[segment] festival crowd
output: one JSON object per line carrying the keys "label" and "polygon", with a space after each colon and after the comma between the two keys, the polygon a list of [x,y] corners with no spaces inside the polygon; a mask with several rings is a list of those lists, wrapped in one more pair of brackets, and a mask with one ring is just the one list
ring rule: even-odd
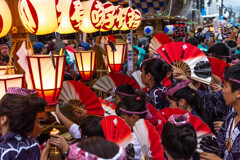
{"label": "festival crowd", "polygon": [[[193,78],[189,74],[173,63],[168,63],[165,58],[149,50],[150,40],[142,39],[135,39],[136,43],[133,47],[133,71],[129,73],[126,63],[121,73],[131,77],[135,71],[141,71],[140,79],[147,88],[135,88],[130,84],[122,84],[114,88],[105,100],[100,98],[101,103],[113,107],[115,113],[103,117],[87,114],[87,108],[72,111],[81,120],[80,124],[76,124],[67,117],[62,110],[63,106],[70,106],[65,102],[60,102],[56,109],[55,115],[66,128],[74,139],[70,144],[62,135],[50,134],[50,138],[43,143],[31,135],[37,124],[36,119],[37,114],[44,111],[47,104],[46,100],[38,96],[37,91],[14,87],[8,88],[6,93],[0,101],[0,127],[1,131],[0,144],[0,160],[39,160],[48,160],[52,145],[60,149],[61,159],[76,160],[101,160],[105,159],[118,160],[142,160],[146,159],[159,160],[199,160],[236,160],[240,159],[240,74],[239,51],[236,34],[232,40],[227,37],[216,41],[212,46],[199,28],[197,35],[190,38],[183,43],[193,48],[200,48],[209,59],[217,59],[218,64],[211,64],[212,69],[217,68],[222,75],[211,74],[212,81],[208,84]],[[67,59],[64,76],[64,82],[68,81],[72,82],[82,80],[76,68],[76,62]],[[34,54],[56,54],[57,48],[54,42],[46,43],[38,42],[33,45]],[[8,44],[0,44],[0,65],[8,65],[10,48]],[[66,48],[73,52],[79,49],[86,50],[92,47],[87,43],[81,43],[79,48],[72,44],[66,44]],[[112,123],[104,123],[111,116],[121,124],[120,130],[113,131]],[[116,134],[112,137],[121,137],[127,145],[118,143],[108,138],[110,134]],[[124,137],[123,133],[128,131],[133,138],[133,142]],[[198,74],[207,75],[209,70],[203,70]],[[220,68],[220,64],[225,64],[225,68]],[[107,133],[104,128],[110,128]]]}

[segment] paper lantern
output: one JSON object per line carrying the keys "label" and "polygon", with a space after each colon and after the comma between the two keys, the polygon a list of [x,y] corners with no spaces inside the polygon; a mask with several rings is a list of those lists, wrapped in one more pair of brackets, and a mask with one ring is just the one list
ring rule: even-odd
{"label": "paper lantern", "polygon": [[125,61],[127,49],[127,44],[120,43],[116,43],[115,47],[116,49],[116,51],[112,51],[112,49],[110,45],[109,44],[105,44],[106,51],[107,53],[107,57],[108,65],[112,73],[113,72],[121,72]]}
{"label": "paper lantern", "polygon": [[81,79],[84,80],[89,80],[93,79],[94,66],[95,62],[95,51],[93,50],[89,50],[87,51],[81,51],[75,52],[75,57],[77,64],[78,69],[81,76]]}
{"label": "paper lantern", "polygon": [[131,29],[133,27],[135,15],[134,17],[134,13],[135,14],[133,9],[130,7],[128,7],[128,3],[127,2],[123,2],[123,6],[124,10],[126,16],[125,21],[123,25],[120,30],[124,30],[123,31]]}
{"label": "paper lantern", "polygon": [[120,5],[117,5],[117,2],[115,2],[116,4],[115,6],[117,18],[115,20],[114,24],[115,24],[112,30],[114,31],[119,30],[120,30],[123,25],[125,21],[126,16],[124,8]]}
{"label": "paper lantern", "polygon": [[4,1],[6,0],[0,0],[0,37],[3,37],[8,34],[9,30],[11,29],[12,23],[12,19],[11,12],[6,2]]}
{"label": "paper lantern", "polygon": [[[48,105],[54,105],[58,103],[58,98],[61,91],[64,74],[65,64],[66,58],[65,54],[64,56],[54,55],[54,61],[53,60],[49,55],[36,55],[34,56],[27,56],[28,64],[29,69],[32,83],[33,85],[33,89],[37,90],[39,96],[45,99],[48,103]],[[55,69],[53,65],[53,64],[53,61],[55,65]]]}
{"label": "paper lantern", "polygon": [[24,86],[24,76],[21,74],[13,74],[11,75],[1,75],[0,78],[0,84],[1,88],[0,95],[0,99],[4,96],[6,92],[9,87],[19,87],[23,88]]}
{"label": "paper lantern", "polygon": [[178,37],[179,35],[180,29],[179,24],[175,24],[173,25],[175,29],[173,36],[174,37]]}
{"label": "paper lantern", "polygon": [[188,28],[186,24],[184,24],[183,28],[184,26],[184,35],[185,37],[188,33]]}
{"label": "paper lantern", "polygon": [[153,26],[145,26],[144,29],[144,34],[147,36],[152,36],[154,32],[154,30]]}
{"label": "paper lantern", "polygon": [[56,31],[57,32],[61,34],[68,34],[78,32],[82,23],[83,17],[84,16],[82,4],[81,4],[80,0],[59,0],[59,4],[57,6],[57,10],[61,12],[61,17],[60,15],[59,21],[60,25]]}
{"label": "paper lantern", "polygon": [[105,20],[105,17],[104,8],[102,4],[99,0],[88,0],[90,1],[86,1],[82,2],[82,4],[84,12],[83,22],[80,28],[81,31],[88,33],[92,33],[96,32],[100,30]]}
{"label": "paper lantern", "polygon": [[133,25],[132,29],[135,30],[139,27],[141,23],[141,18],[142,20],[141,15],[141,14],[139,10],[137,9],[134,10],[135,16],[134,20],[135,18],[134,22],[135,21]]}
{"label": "paper lantern", "polygon": [[178,23],[179,29],[179,37],[183,36],[184,35],[184,31],[183,24],[181,22],[179,25]]}
{"label": "paper lantern", "polygon": [[166,25],[164,29],[165,33],[166,34],[172,36],[175,32],[175,27],[172,25]]}
{"label": "paper lantern", "polygon": [[18,9],[21,20],[26,29],[31,33],[38,35],[43,35],[53,33],[58,28],[59,24],[58,22],[61,14],[58,10],[57,12],[57,8],[59,1],[60,0],[19,0]]}
{"label": "paper lantern", "polygon": [[115,20],[117,17],[115,6],[110,2],[106,2],[103,4],[105,15],[105,20],[101,29],[100,30],[101,32],[105,32],[111,30],[114,26]]}

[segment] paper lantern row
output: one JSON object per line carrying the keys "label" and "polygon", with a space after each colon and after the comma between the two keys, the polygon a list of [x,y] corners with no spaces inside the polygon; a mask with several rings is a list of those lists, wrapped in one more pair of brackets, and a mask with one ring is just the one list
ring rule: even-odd
{"label": "paper lantern row", "polygon": [[[19,0],[18,7],[19,14],[22,22],[26,29],[31,33],[38,35],[43,35],[52,33],[56,31],[61,34],[68,34],[77,32],[80,30],[87,33],[93,33],[98,31],[105,32],[111,30],[123,30],[136,29],[140,26],[141,20],[141,14],[138,10],[134,10],[130,7],[123,7],[119,5],[115,6],[110,2],[102,3],[98,0],[92,0],[81,2],[77,0]],[[12,18],[10,10],[7,4],[4,0],[0,0],[0,37],[5,36],[9,31],[11,27],[12,23]]]}
{"label": "paper lantern row", "polygon": [[166,34],[174,37],[182,37],[187,35],[190,31],[190,26],[186,26],[188,25],[181,23],[183,24],[177,24],[169,25],[165,26],[164,30]]}

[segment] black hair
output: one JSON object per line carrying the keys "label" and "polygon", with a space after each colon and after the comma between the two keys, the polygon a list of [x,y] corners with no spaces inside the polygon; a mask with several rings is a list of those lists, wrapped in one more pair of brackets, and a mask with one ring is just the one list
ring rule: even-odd
{"label": "black hair", "polygon": [[238,62],[238,64],[230,66],[231,67],[226,68],[224,74],[224,78],[227,83],[227,80],[230,84],[232,89],[232,93],[233,92],[237,90],[240,89],[240,84],[232,81],[229,81],[229,78],[236,79],[234,80],[239,80],[240,82],[240,65]]}
{"label": "black hair", "polygon": [[230,58],[226,57],[221,57],[224,56],[229,56],[230,54],[229,48],[223,43],[221,42],[217,43],[216,43],[213,45],[208,49],[207,54],[211,54],[209,53],[213,54],[213,56],[221,60],[221,59],[226,58],[228,64],[230,62]]}
{"label": "black hair", "polygon": [[231,53],[231,54],[235,54],[235,52],[237,48],[237,42],[233,40],[227,40],[226,42],[225,40],[225,45],[228,47]]}
{"label": "black hair", "polygon": [[139,50],[137,48],[133,47],[133,52],[137,52],[135,53],[139,54]]}
{"label": "black hair", "polygon": [[[177,104],[178,105],[180,99],[182,99],[186,100],[187,104],[189,104],[192,108],[193,109],[199,114],[206,124],[207,122],[207,118],[203,105],[202,101],[197,91],[193,89],[192,89],[188,86],[185,87],[180,89],[175,92],[172,96],[168,95],[168,98],[175,101]],[[169,89],[174,87],[179,83],[176,83],[169,87]]]}
{"label": "black hair", "polygon": [[190,159],[196,149],[197,145],[197,139],[196,132],[193,126],[189,123],[184,126],[180,127],[174,126],[176,125],[169,123],[171,122],[167,122],[164,126],[162,132],[162,144],[174,160],[186,159]]}
{"label": "black hair", "polygon": [[63,81],[74,80],[73,76],[69,74],[64,74],[64,78]]}
{"label": "black hair", "polygon": [[102,127],[101,122],[102,118],[95,116],[89,116],[84,119],[83,120],[80,124],[81,134],[82,132],[83,136],[91,137],[95,136],[99,136],[105,138],[105,137]]}
{"label": "black hair", "polygon": [[41,98],[36,95],[31,95],[25,96],[13,94],[7,94],[2,97],[2,98],[0,102],[0,116],[2,116],[6,115],[8,119],[10,132],[11,131],[17,133],[23,134],[27,134],[33,131],[35,122],[36,116],[38,112],[43,112],[47,103],[45,99]]}
{"label": "black hair", "polygon": [[143,67],[145,71],[145,74],[150,73],[153,77],[156,84],[160,83],[167,75],[168,71],[169,71],[170,65],[167,63],[159,59],[155,58],[148,60],[142,63],[141,67],[141,71]]}
{"label": "black hair", "polygon": [[[121,114],[125,114],[129,116],[129,117],[133,114],[129,114],[121,111],[120,108],[122,108],[128,111],[138,112],[142,112],[146,110],[146,97],[145,92],[144,92],[140,90],[138,92],[137,90],[134,96],[129,96],[127,97],[123,100],[119,102],[115,110],[117,115],[120,116]],[[139,118],[144,118],[146,115],[146,113],[145,113],[138,115],[141,117]]]}
{"label": "black hair", "polygon": [[[128,84],[124,84],[119,86],[116,88],[117,91],[123,93],[131,95],[135,94],[135,91],[133,87],[131,86],[133,85]],[[128,96],[121,95],[116,92],[115,93],[121,98],[119,99],[123,100]]]}
{"label": "black hair", "polygon": [[84,138],[79,142],[77,146],[79,147],[86,152],[93,154],[101,158],[107,159],[111,159],[112,158],[118,153],[120,148],[119,147],[118,145],[112,142],[106,140],[106,139],[99,137],[91,137],[89,138]]}
{"label": "black hair", "polygon": [[191,44],[195,46],[198,46],[199,44],[199,40],[195,37],[191,37],[193,38],[190,38],[185,42]]}

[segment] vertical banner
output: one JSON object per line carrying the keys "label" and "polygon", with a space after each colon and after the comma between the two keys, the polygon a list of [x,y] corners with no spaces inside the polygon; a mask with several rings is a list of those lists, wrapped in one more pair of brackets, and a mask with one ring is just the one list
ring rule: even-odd
{"label": "vertical banner", "polygon": [[133,58],[132,53],[133,49],[132,38],[132,29],[130,29],[130,33],[127,34],[127,38],[128,48],[127,46],[128,50],[128,55],[127,53],[128,57],[128,62],[127,60],[128,64],[128,71],[133,71]]}

